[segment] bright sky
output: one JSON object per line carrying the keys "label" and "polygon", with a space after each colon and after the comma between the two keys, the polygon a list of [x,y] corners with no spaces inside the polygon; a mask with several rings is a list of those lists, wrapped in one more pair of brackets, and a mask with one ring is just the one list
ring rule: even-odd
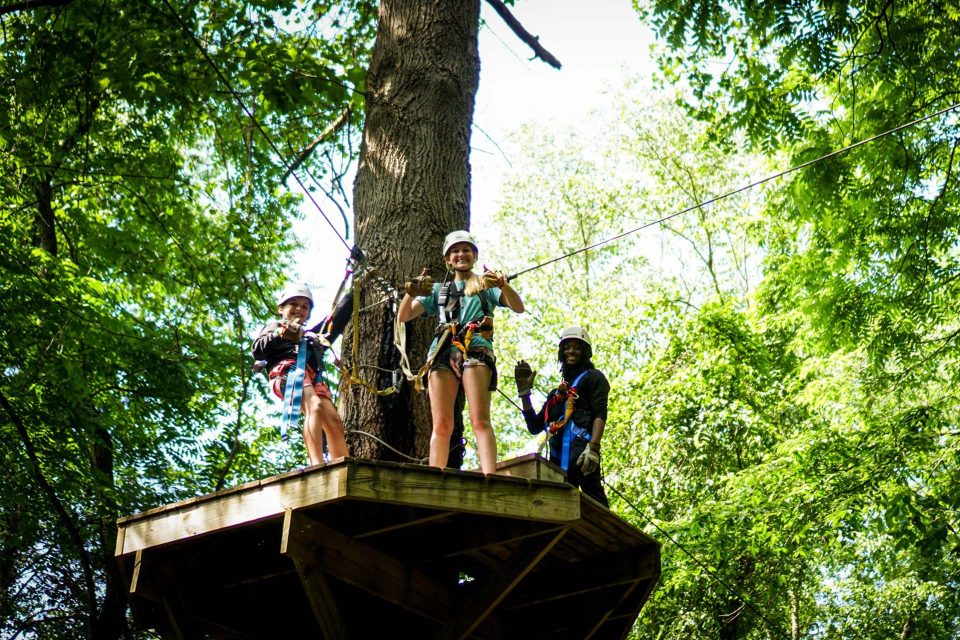
{"label": "bright sky", "polygon": [[562,68],[557,70],[538,59],[532,59],[532,50],[517,37],[486,2],[482,3],[483,24],[480,33],[481,76],[475,111],[471,158],[473,186],[471,209],[473,226],[483,237],[482,224],[497,208],[503,175],[510,173],[512,157],[504,156],[512,135],[524,122],[536,122],[546,130],[560,123],[574,124],[586,122],[585,114],[599,107],[608,88],[619,85],[626,73],[637,73],[649,67],[649,49],[652,37],[648,29],[641,24],[630,0],[596,0],[587,4],[581,0],[518,0],[514,14],[529,32],[538,37],[542,46],[560,60]]}
{"label": "bright sky", "polygon": [[[481,71],[472,138],[472,227],[483,240],[482,226],[497,208],[503,176],[511,171],[511,158],[507,155],[512,133],[524,123],[535,122],[545,128],[561,122],[583,122],[583,116],[601,104],[605,88],[618,85],[625,72],[638,73],[650,68],[648,51],[653,38],[647,28],[642,26],[629,0],[518,0],[512,12],[530,33],[563,64],[559,71],[532,57],[532,50],[516,36],[486,2],[482,2],[482,22],[479,38]],[[319,310],[327,307],[344,273],[346,249],[308,202],[303,206],[307,218],[297,231],[305,247],[298,264],[301,278],[313,287]],[[323,206],[328,216],[339,226],[341,217],[334,207]],[[352,188],[352,176],[345,187]]]}

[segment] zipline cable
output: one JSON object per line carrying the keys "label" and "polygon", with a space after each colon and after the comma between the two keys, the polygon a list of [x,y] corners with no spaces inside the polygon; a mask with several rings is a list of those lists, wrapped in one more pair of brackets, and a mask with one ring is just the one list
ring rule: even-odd
{"label": "zipline cable", "polygon": [[952,111],[960,107],[959,102],[945,108],[844,147],[811,160],[807,161],[723,194],[709,199],[606,239],[525,269],[508,276],[506,280],[511,281],[519,276],[581,253],[612,242],[642,230],[662,223],[689,212],[715,203],[755,187],[826,160],[889,135]]}
{"label": "zipline cable", "polygon": [[356,434],[364,436],[377,442],[397,455],[410,461],[422,465],[427,463],[429,459],[428,457],[418,458],[411,456],[395,448],[388,443],[386,441],[375,435],[365,431],[357,429],[345,430],[345,435]]}
{"label": "zipline cable", "polygon": [[719,576],[707,565],[703,562],[645,514],[616,488],[601,477],[602,483],[635,511],[639,515],[653,526],[660,533],[676,546],[711,577],[728,590],[732,594],[743,600],[743,604],[759,616],[771,629],[775,630],[785,638],[791,640],[791,636],[784,631],[761,612],[742,592]]}
{"label": "zipline cable", "polygon": [[496,390],[509,402],[519,411],[522,413],[523,411],[522,407],[517,404],[510,396],[503,391],[498,386]]}
{"label": "zipline cable", "polygon": [[[417,458],[402,452],[392,446],[384,440],[375,435],[365,431],[357,429],[349,429],[345,431],[345,435],[356,434],[364,436],[379,443],[397,455],[410,461],[421,465],[425,465],[429,462],[429,457]],[[464,446],[462,439],[460,444],[455,445],[450,448],[451,454]]]}
{"label": "zipline cable", "polygon": [[303,192],[315,207],[348,251],[354,250],[325,213],[301,179],[285,160],[284,155],[274,142],[263,126],[250,110],[216,63],[210,56],[198,38],[171,4],[169,0],[162,0],[180,25],[185,33],[189,36],[206,61],[210,65],[237,103],[264,138],[269,146],[275,153],[280,164],[292,175]]}

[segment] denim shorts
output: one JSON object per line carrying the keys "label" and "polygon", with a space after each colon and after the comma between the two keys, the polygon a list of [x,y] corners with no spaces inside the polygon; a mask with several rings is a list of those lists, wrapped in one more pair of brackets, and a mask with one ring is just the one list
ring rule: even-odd
{"label": "denim shorts", "polygon": [[442,369],[451,371],[459,380],[462,376],[462,369],[474,366],[487,366],[492,372],[490,383],[488,388],[491,392],[497,388],[498,374],[495,357],[490,349],[483,347],[469,349],[465,358],[461,351],[448,342],[439,350],[429,370],[434,371]]}

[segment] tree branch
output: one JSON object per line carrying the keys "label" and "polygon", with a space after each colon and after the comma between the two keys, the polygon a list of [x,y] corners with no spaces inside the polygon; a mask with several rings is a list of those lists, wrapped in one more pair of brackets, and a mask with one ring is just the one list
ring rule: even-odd
{"label": "tree branch", "polygon": [[3,408],[14,425],[25,447],[30,463],[30,467],[34,480],[49,500],[53,509],[74,546],[79,557],[87,593],[87,611],[90,621],[96,617],[95,587],[90,556],[85,547],[84,539],[77,525],[56,493],[53,487],[43,474],[38,456],[25,425],[4,394],[0,390],[0,404]]}
{"label": "tree branch", "polygon": [[55,7],[64,6],[71,3],[74,0],[26,0],[10,5],[0,6],[0,15],[2,15],[42,7]]}
{"label": "tree branch", "polygon": [[524,42],[533,49],[535,56],[541,59],[551,66],[559,70],[562,67],[560,61],[540,45],[538,37],[534,36],[527,31],[513,15],[501,0],[487,0],[488,4],[495,10],[517,36]]}
{"label": "tree branch", "polygon": [[351,108],[348,106],[333,123],[332,123],[305,148],[301,151],[280,179],[284,184],[293,171],[297,168],[305,161],[317,146],[330,137],[335,134],[345,125],[349,122],[351,112]]}

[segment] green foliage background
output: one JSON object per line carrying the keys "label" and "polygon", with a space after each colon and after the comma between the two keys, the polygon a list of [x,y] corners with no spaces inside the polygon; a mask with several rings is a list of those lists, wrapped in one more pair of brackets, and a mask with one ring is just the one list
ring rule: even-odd
{"label": "green foliage background", "polygon": [[[663,578],[634,631],[636,638],[953,638],[960,631],[958,541],[958,365],[960,244],[955,158],[960,138],[958,112],[953,110],[836,157],[617,242],[524,276],[517,284],[539,319],[507,318],[501,341],[553,373],[556,337],[564,325],[585,324],[594,336],[597,365],[613,380],[612,414],[604,440],[604,470],[615,509],[664,543]],[[608,139],[594,140],[587,124],[572,132],[529,130],[516,178],[507,190],[499,222],[511,231],[497,241],[534,264],[654,220],[958,102],[957,10],[948,5],[650,2],[637,9],[661,33],[661,79],[624,86],[619,105],[605,105],[598,115]],[[504,432],[518,420],[502,417]],[[665,100],[637,98],[651,91]]]}
{"label": "green foliage background", "polygon": [[[0,637],[119,637],[126,623],[112,562],[117,517],[290,468],[300,458],[279,445],[275,431],[251,410],[265,390],[250,372],[249,336],[271,313],[272,292],[281,284],[295,244],[289,222],[299,215],[298,199],[279,182],[285,169],[188,35],[196,34],[232,87],[290,159],[349,106],[355,127],[376,9],[363,2],[303,5],[291,2],[77,2],[0,14],[0,111],[0,361],[0,450],[6,479],[0,505]],[[344,135],[327,146],[348,154]],[[313,172],[322,174],[325,167],[312,160]]]}
{"label": "green foliage background", "polygon": [[[957,414],[960,259],[956,150],[960,142],[956,110],[803,170],[521,277],[517,282],[531,313],[502,316],[497,329],[503,388],[509,392],[511,364],[522,356],[536,367],[543,392],[556,382],[555,339],[564,325],[583,324],[594,337],[597,364],[614,384],[603,466],[614,509],[663,543],[663,578],[632,633],[636,638],[886,638],[946,640],[960,634],[960,439]],[[299,200],[281,185],[284,168],[187,34],[192,31],[289,159],[350,107],[347,132],[327,143],[332,156],[354,157],[348,133],[361,125],[363,74],[373,42],[375,7],[367,2],[75,2],[0,13],[0,356],[0,452],[7,482],[0,496],[0,635],[45,638],[123,637],[126,618],[110,563],[116,517],[276,472],[298,462],[259,415],[265,389],[249,372],[248,337],[270,313],[271,297],[297,244],[289,231]],[[734,3],[652,1],[636,9],[661,36],[660,77],[629,81],[595,116],[600,137],[536,125],[523,129],[496,226],[480,232],[492,265],[533,266],[960,101],[960,11],[950,3]],[[500,397],[494,410],[502,456],[534,449],[513,407]],[[332,174],[315,153],[306,165],[318,174]]]}

